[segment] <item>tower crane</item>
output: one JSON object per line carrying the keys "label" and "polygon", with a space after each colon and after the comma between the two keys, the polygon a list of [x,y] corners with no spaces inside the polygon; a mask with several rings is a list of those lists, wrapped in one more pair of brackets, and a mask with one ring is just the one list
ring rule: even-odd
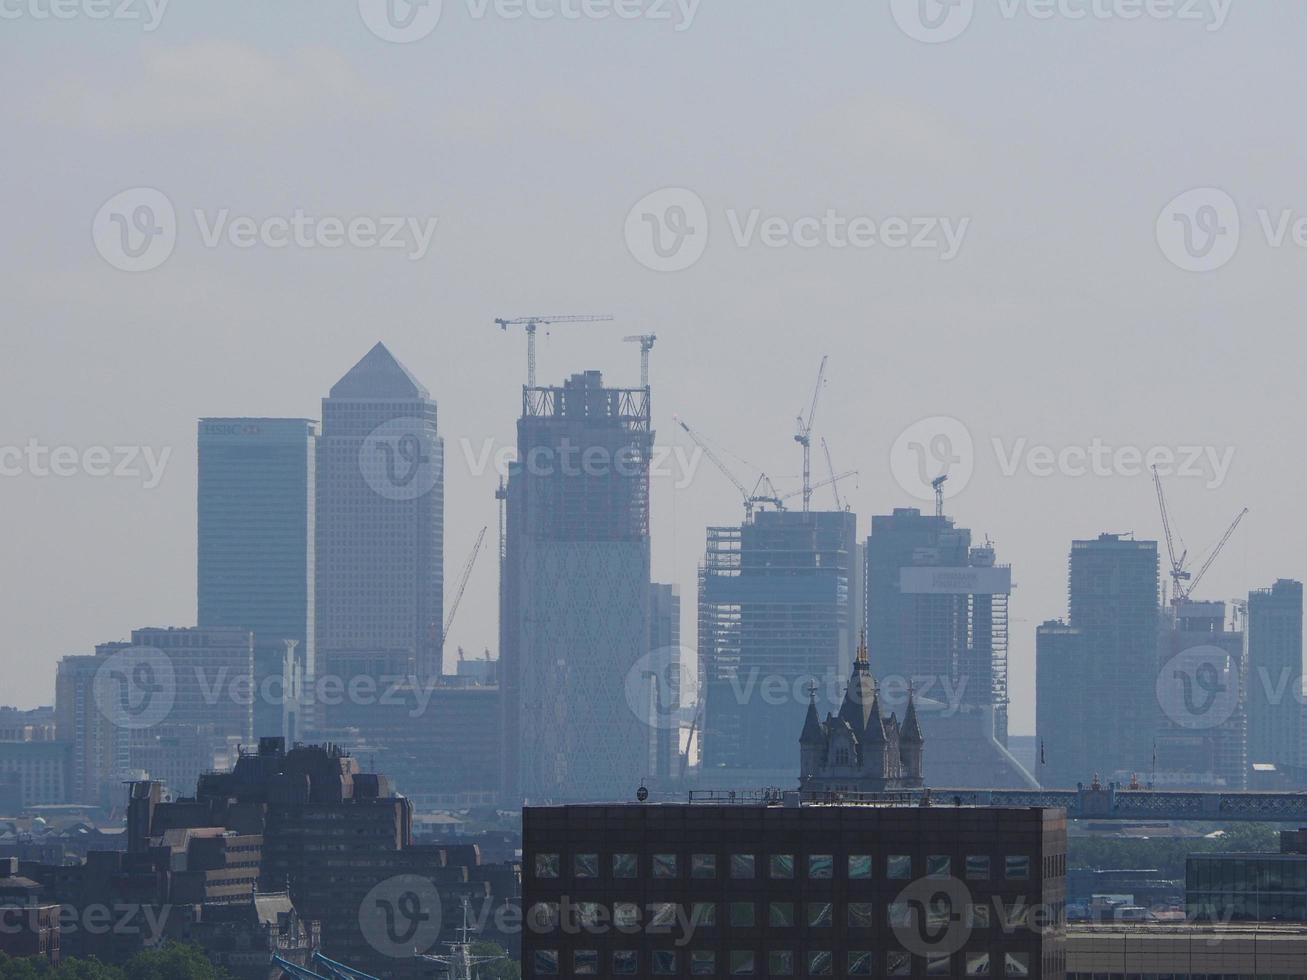
{"label": "tower crane", "polygon": [[794,440],[801,445],[803,452],[803,508],[803,512],[809,512],[812,493],[810,459],[811,433],[817,407],[824,380],[828,357],[823,355],[813,396],[805,418],[802,414],[797,417],[797,431]]}
{"label": "tower crane", "polygon": [[614,320],[613,315],[550,315],[522,317],[511,319],[502,319],[498,318],[493,322],[506,332],[510,326],[524,326],[528,341],[528,364],[527,387],[536,387],[536,336],[537,328],[542,325],[547,326],[561,324],[607,322]]}
{"label": "tower crane", "polygon": [[458,587],[447,612],[441,639],[442,643],[447,636],[464,593],[475,562],[478,555],[488,528],[487,526],[483,526],[476,539],[474,546],[461,571]]}
{"label": "tower crane", "polygon": [[[755,506],[769,504],[779,510],[785,510],[784,505],[766,473],[760,475],[752,491],[747,489],[697,432],[693,429],[679,416],[673,416],[676,422],[740,493],[745,507],[746,521],[752,521]],[[769,493],[759,493],[762,489]]]}
{"label": "tower crane", "polygon": [[655,334],[626,336],[623,342],[639,343],[641,350],[641,387],[649,388],[649,371],[650,353],[657,339]]}
{"label": "tower crane", "polygon": [[[838,482],[851,477],[855,477],[859,475],[859,470],[849,470],[837,475],[833,474],[829,477],[811,485],[808,489],[810,491],[820,489],[826,486],[837,486]],[[780,497],[780,501],[786,501],[805,492],[802,488],[786,494]],[[838,499],[838,490],[835,491]]]}
{"label": "tower crane", "polygon": [[1169,514],[1158,468],[1153,467],[1154,480],[1168,553],[1172,583],[1172,602],[1176,607],[1189,599],[1201,581],[1230,540],[1246,515],[1251,511],[1245,507],[1235,518],[1203,563],[1196,572],[1190,572],[1187,566],[1188,551],[1183,549],[1177,558]]}
{"label": "tower crane", "polygon": [[828,473],[830,477],[830,484],[835,501],[837,511],[844,511],[846,507],[840,496],[838,488],[838,483],[829,447],[827,442],[823,436],[821,443],[827,466]]}

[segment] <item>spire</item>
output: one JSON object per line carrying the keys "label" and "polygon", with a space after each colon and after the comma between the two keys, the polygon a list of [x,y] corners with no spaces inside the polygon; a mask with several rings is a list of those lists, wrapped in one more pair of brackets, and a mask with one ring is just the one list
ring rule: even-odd
{"label": "spire", "polygon": [[918,723],[913,692],[910,688],[908,702],[902,732],[900,738],[901,742],[911,742],[922,745],[924,739]]}
{"label": "spire", "polygon": [[885,744],[887,740],[882,719],[878,696],[878,691],[873,683],[872,711],[864,729],[863,741],[869,744]]}
{"label": "spire", "polygon": [[383,343],[379,342],[331,388],[330,397],[342,399],[366,399],[426,400],[430,398],[429,392],[414,377],[391,353]]}
{"label": "spire", "polygon": [[819,719],[816,707],[816,689],[815,685],[809,689],[810,700],[804,725],[800,740],[800,744],[825,744],[825,739]]}
{"label": "spire", "polygon": [[877,710],[874,706],[877,699],[876,682],[870,670],[864,632],[861,637],[851,676],[839,715],[840,719],[848,723],[856,735],[861,738],[874,714],[878,717]]}

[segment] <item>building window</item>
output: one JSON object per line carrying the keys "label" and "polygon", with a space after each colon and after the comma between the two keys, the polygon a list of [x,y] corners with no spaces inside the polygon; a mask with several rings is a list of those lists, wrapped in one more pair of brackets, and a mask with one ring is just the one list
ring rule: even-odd
{"label": "building window", "polygon": [[654,950],[651,955],[652,971],[653,975],[674,975],[678,973],[677,954],[675,950]]}
{"label": "building window", "polygon": [[911,976],[911,954],[902,951],[892,951],[887,953],[887,976]]}
{"label": "building window", "polygon": [[847,747],[840,747],[835,750],[834,755],[834,763],[837,765],[848,765],[850,760],[850,754]]}
{"label": "building window", "polygon": [[793,854],[773,854],[770,858],[770,877],[774,879],[789,879],[794,877],[794,866],[795,860]]}
{"label": "building window", "polygon": [[690,971],[692,976],[712,976],[716,974],[716,963],[715,950],[695,950],[690,953]]}
{"label": "building window", "polygon": [[833,923],[833,907],[831,902],[809,902],[807,906],[807,923],[809,927],[830,927]]}
{"label": "building window", "polygon": [[1020,978],[1029,977],[1029,954],[1025,953],[1008,952],[1004,954],[1005,966],[1005,976]]}
{"label": "building window", "polygon": [[768,951],[768,975],[775,977],[792,976],[794,972],[794,953],[790,951]]}
{"label": "building window", "polygon": [[988,976],[990,972],[989,966],[990,960],[989,954],[986,952],[972,953],[970,952],[966,954],[966,976]]}
{"label": "building window", "polygon": [[529,915],[529,923],[534,930],[542,932],[551,931],[559,926],[559,903],[543,902],[532,906]]}
{"label": "building window", "polygon": [[794,903],[789,902],[770,902],[768,919],[770,927],[779,928],[789,928],[795,925]]}
{"label": "building window", "polygon": [[556,853],[538,853],[535,859],[535,873],[537,878],[548,879],[558,879],[560,869],[560,856]]}
{"label": "building window", "polygon": [[904,928],[912,925],[911,908],[907,902],[897,901],[889,903],[887,907],[887,923],[892,928]]}
{"label": "building window", "polygon": [[751,950],[731,950],[730,955],[730,976],[746,976],[755,974],[755,953]]}
{"label": "building window", "polygon": [[716,927],[716,903],[706,902],[701,902],[692,904],[691,927]]}
{"label": "building window", "polygon": [[847,975],[852,976],[872,976],[874,968],[873,953],[869,951],[859,951],[855,950],[848,953],[848,966]]}
{"label": "building window", "polygon": [[575,950],[573,972],[576,975],[598,975],[599,954],[597,950]]}
{"label": "building window", "polygon": [[691,878],[711,879],[716,877],[716,854],[693,854],[691,865]]}
{"label": "building window", "polygon": [[980,904],[972,904],[968,906],[968,923],[971,929],[988,929],[990,926],[990,906],[982,903]]}
{"label": "building window", "polygon": [[966,859],[966,876],[968,880],[988,880],[990,876],[990,859],[988,855],[968,855]]}
{"label": "building window", "polygon": [[951,861],[949,855],[930,855],[927,859],[927,876],[933,878],[946,878],[950,876],[951,872]]}
{"label": "building window", "polygon": [[755,908],[753,902],[731,902],[729,908],[729,915],[730,925],[735,928],[752,928],[755,924]]}
{"label": "building window", "polygon": [[678,904],[674,903],[659,902],[650,904],[650,931],[656,930],[660,932],[668,930],[677,923]]}
{"label": "building window", "polygon": [[831,879],[833,875],[833,856],[829,854],[818,854],[808,856],[808,875],[810,879]]}
{"label": "building window", "polygon": [[1011,880],[1028,880],[1030,871],[1030,857],[1022,855],[1007,855],[1006,860],[1006,879]]}
{"label": "building window", "polygon": [[951,958],[949,954],[937,953],[932,953],[927,955],[926,970],[927,976],[939,976],[946,977],[950,976]]}
{"label": "building window", "polygon": [[807,958],[808,976],[828,976],[832,974],[833,957],[831,951],[809,951]]}
{"label": "building window", "polygon": [[869,879],[872,875],[872,857],[868,855],[849,855],[847,860],[848,868],[848,878],[853,879]]}
{"label": "building window", "polygon": [[633,879],[638,877],[638,855],[631,853],[617,853],[612,856],[612,874],[615,879]]}
{"label": "building window", "polygon": [[664,854],[653,855],[653,877],[658,879],[677,878],[677,854]]}
{"label": "building window", "polygon": [[640,921],[640,909],[637,904],[628,902],[616,902],[613,907],[613,918],[614,926],[620,929],[625,928],[635,929],[639,927]]}
{"label": "building window", "polygon": [[751,879],[755,877],[755,856],[751,854],[732,854],[730,861],[731,879]]}
{"label": "building window", "polygon": [[559,952],[555,949],[539,949],[534,952],[533,960],[534,974],[539,975],[559,975]]}
{"label": "building window", "polygon": [[579,924],[584,928],[590,930],[596,929],[601,925],[600,918],[603,908],[598,902],[577,902]]}
{"label": "building window", "polygon": [[869,902],[848,903],[847,910],[847,924],[849,928],[872,928],[874,924],[874,905]]}
{"label": "building window", "polygon": [[613,952],[613,974],[618,975],[635,975],[638,971],[638,952],[631,950],[618,950]]}
{"label": "building window", "polygon": [[590,854],[574,854],[574,865],[573,872],[576,878],[590,879],[599,877],[599,854],[588,853]]}
{"label": "building window", "polygon": [[912,878],[912,860],[910,855],[889,855],[887,863],[887,877],[892,880],[905,880]]}

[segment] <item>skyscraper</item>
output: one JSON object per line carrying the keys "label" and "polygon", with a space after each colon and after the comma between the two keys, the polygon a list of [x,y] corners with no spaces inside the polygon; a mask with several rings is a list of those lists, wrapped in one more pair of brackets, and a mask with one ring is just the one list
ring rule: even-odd
{"label": "skyscraper", "polygon": [[628,798],[648,766],[651,731],[641,713],[642,679],[634,677],[634,694],[626,686],[650,649],[649,459],[652,441],[649,389],[606,389],[597,370],[571,376],[561,387],[523,388],[523,413],[518,423],[518,461],[511,467],[507,487],[507,521],[501,604],[501,676],[505,749],[505,804],[525,796],[535,800]]}
{"label": "skyscraper", "polygon": [[666,671],[656,672],[660,688],[650,693],[659,699],[652,724],[654,731],[651,747],[649,775],[665,778],[679,775],[682,726],[682,669],[680,639],[680,623],[681,603],[679,587],[673,584],[652,583],[650,595],[650,633],[649,650],[653,656],[666,665]]}
{"label": "skyscraper", "polygon": [[374,652],[403,660],[419,679],[440,675],[443,613],[443,446],[437,427],[437,407],[428,392],[380,342],[336,384],[322,403],[322,432],[317,444],[316,583],[316,642],[319,673],[331,672],[333,659]]}
{"label": "skyscraper", "polygon": [[[1036,671],[1070,686],[1093,706],[1071,736],[1074,758],[1048,757],[1044,769],[1062,783],[1089,781],[1096,771],[1104,778],[1128,779],[1133,773],[1144,775],[1151,769],[1153,741],[1162,714],[1157,700],[1159,606],[1158,543],[1107,533],[1094,540],[1073,541],[1069,561],[1070,629],[1080,635],[1064,634],[1045,623],[1036,656],[1055,658],[1041,663]],[[1047,748],[1069,736],[1054,731],[1067,723],[1040,704],[1038,714],[1039,736]]]}
{"label": "skyscraper", "polygon": [[700,572],[699,653],[704,680],[703,764],[706,769],[777,769],[792,755],[792,733],[802,725],[811,686],[816,685],[821,710],[837,710],[842,698],[841,685],[855,656],[861,627],[858,583],[862,566],[854,513],[763,511],[739,526],[709,528],[706,557]]}
{"label": "skyscraper", "polygon": [[992,736],[1005,745],[1007,734],[1007,613],[1011,582],[1011,567],[997,564],[992,545],[972,547],[970,529],[958,527],[949,516],[923,515],[917,508],[899,508],[889,515],[874,516],[867,546],[866,610],[870,655],[881,677],[893,675],[933,689],[920,691],[926,699],[938,699],[947,688],[968,706],[992,707],[995,722]]}
{"label": "skyscraper", "polygon": [[[301,736],[295,692],[314,672],[314,606],[315,422],[302,419],[242,418],[205,418],[198,425],[198,625],[202,627],[240,627],[255,633],[255,735],[281,735],[293,741]],[[286,641],[292,641],[289,661]]]}
{"label": "skyscraper", "polygon": [[1302,767],[1307,760],[1302,757],[1300,739],[1303,728],[1303,583],[1281,578],[1270,588],[1250,593],[1248,601],[1248,672],[1249,762],[1268,763],[1283,767]]}
{"label": "skyscraper", "polygon": [[1036,775],[1041,785],[1049,787],[1069,787],[1088,780],[1093,770],[1091,743],[1085,734],[1089,721],[1089,711],[1097,708],[1097,700],[1089,697],[1085,687],[1087,672],[1084,634],[1061,621],[1047,621],[1036,629],[1036,722],[1037,740]]}

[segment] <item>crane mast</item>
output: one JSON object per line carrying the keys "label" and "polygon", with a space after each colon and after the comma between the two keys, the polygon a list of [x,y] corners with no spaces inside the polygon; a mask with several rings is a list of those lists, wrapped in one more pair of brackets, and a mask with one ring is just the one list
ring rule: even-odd
{"label": "crane mast", "polygon": [[522,326],[525,330],[528,342],[528,360],[527,387],[536,387],[536,335],[538,327],[565,324],[607,322],[614,320],[612,315],[552,315],[522,317],[510,319],[496,318],[494,322],[505,332],[512,326]]}
{"label": "crane mast", "polygon": [[811,484],[811,433],[828,361],[828,356],[823,356],[820,366],[817,381],[811,402],[805,418],[802,414],[797,417],[797,433],[793,439],[802,446],[803,461],[802,486],[803,512],[809,513],[813,488]]}

